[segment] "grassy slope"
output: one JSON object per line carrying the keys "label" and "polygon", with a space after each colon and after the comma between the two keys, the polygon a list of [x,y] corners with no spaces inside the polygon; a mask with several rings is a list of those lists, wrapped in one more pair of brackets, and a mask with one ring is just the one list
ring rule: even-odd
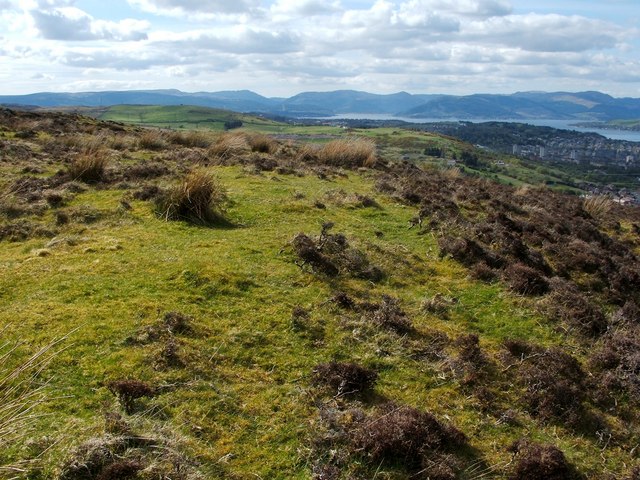
{"label": "grassy slope", "polygon": [[[238,167],[213,167],[233,202],[227,213],[236,228],[207,228],[157,219],[148,202],[134,201],[129,212],[118,205],[125,192],[116,188],[89,190],[76,196],[67,207],[91,206],[103,212],[103,219],[89,225],[75,224],[63,227],[57,238],[74,240],[49,247],[45,238],[13,243],[3,242],[0,251],[0,325],[7,325],[6,341],[25,341],[24,352],[72,332],[50,367],[52,400],[45,407],[52,415],[40,420],[39,430],[57,442],[47,453],[46,475],[51,475],[68,456],[73,446],[101,432],[104,412],[117,407],[104,382],[120,378],[138,378],[167,388],[157,397],[146,402],[158,420],[179,435],[207,478],[234,474],[239,478],[310,478],[307,450],[317,416],[309,375],[315,364],[333,359],[356,361],[382,372],[376,391],[381,397],[411,404],[449,419],[467,434],[488,465],[499,466],[510,461],[505,447],[521,436],[555,443],[585,472],[621,471],[631,457],[614,446],[602,452],[596,440],[569,435],[557,426],[543,426],[524,416],[522,425],[508,426],[481,412],[441,365],[413,359],[402,339],[392,335],[369,339],[344,326],[343,315],[327,302],[334,290],[356,291],[376,302],[384,292],[399,297],[420,333],[436,329],[454,337],[470,331],[480,334],[482,348],[495,353],[501,340],[514,337],[567,346],[571,342],[547,325],[526,300],[508,293],[498,284],[489,285],[469,280],[464,269],[451,260],[439,258],[435,238],[406,228],[416,211],[375,192],[370,174],[349,172],[347,176],[324,181],[311,175],[250,174]],[[288,243],[296,232],[317,233],[323,221],[330,221],[390,276],[380,284],[351,279],[328,281],[296,266]],[[195,334],[179,338],[185,368],[154,369],[162,344],[131,345],[124,341],[145,326],[154,324],[167,311],[178,311],[194,316]],[[325,194],[336,189],[373,196],[381,208],[360,208],[332,203]],[[447,320],[420,310],[420,302],[439,293],[460,298]],[[323,333],[296,332],[290,324],[291,311],[297,304],[309,309]],[[381,478],[405,478],[384,464],[378,473]],[[314,208],[314,200],[324,201],[327,209]],[[516,404],[519,392],[515,388],[510,397]],[[53,211],[44,214],[52,221]]]}

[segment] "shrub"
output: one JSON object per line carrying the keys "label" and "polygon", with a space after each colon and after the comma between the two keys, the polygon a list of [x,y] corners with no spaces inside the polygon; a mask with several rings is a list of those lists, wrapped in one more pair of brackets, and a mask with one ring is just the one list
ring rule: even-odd
{"label": "shrub", "polygon": [[108,163],[108,156],[102,151],[94,151],[90,152],[84,153],[74,159],[68,170],[69,176],[74,180],[80,180],[86,183],[96,183],[104,179],[106,167]]}
{"label": "shrub", "polygon": [[604,392],[608,398],[612,389],[625,391],[631,400],[636,403],[640,402],[640,365],[640,327],[636,326],[616,329],[605,336],[591,358],[591,365],[600,371],[598,379],[602,387],[607,383],[609,387]]}
{"label": "shrub", "polygon": [[585,373],[576,359],[567,353],[558,348],[552,348],[546,351],[534,350],[527,361],[523,362],[518,370],[519,380],[526,388],[526,392],[523,397],[530,413],[544,421],[558,420],[570,427],[578,427],[585,417],[585,411],[583,403],[586,397]]}
{"label": "shrub", "polygon": [[317,154],[319,161],[325,164],[350,168],[365,167],[369,167],[375,164],[376,158],[376,149],[375,142],[370,139],[359,137],[352,137],[350,138],[331,141],[321,147]]}
{"label": "shrub", "polygon": [[569,284],[555,281],[551,284],[553,291],[544,301],[542,305],[544,309],[551,318],[556,321],[560,321],[572,328],[577,330],[581,334],[590,337],[597,337],[607,330],[608,324],[605,316],[601,310],[587,299],[577,288]]}
{"label": "shrub", "polygon": [[540,295],[546,293],[549,289],[549,284],[545,277],[537,270],[520,263],[516,263],[508,266],[504,272],[505,279],[514,292],[526,295]]}
{"label": "shrub", "polygon": [[357,306],[356,302],[345,292],[339,291],[334,294],[330,300],[341,308],[348,310],[356,310]]}
{"label": "shrub", "polygon": [[155,394],[155,390],[149,385],[141,381],[131,379],[129,380],[122,380],[112,381],[107,384],[107,387],[120,401],[127,414],[133,413],[135,406],[135,400],[145,397],[150,397]]}
{"label": "shrub", "polygon": [[164,325],[169,332],[173,334],[187,334],[192,332],[192,328],[191,325],[193,318],[187,315],[177,312],[168,312],[163,316],[163,321]]}
{"label": "shrub", "polygon": [[108,465],[100,471],[100,473],[94,478],[97,480],[119,480],[132,479],[137,477],[138,472],[144,468],[142,464],[137,461],[124,459],[126,460],[118,460]]}
{"label": "shrub", "polygon": [[297,331],[305,329],[309,324],[311,318],[310,314],[307,310],[300,306],[295,306],[292,311],[291,316],[291,325],[293,330]]}
{"label": "shrub", "polygon": [[320,250],[320,248],[315,241],[303,233],[297,233],[292,240],[292,246],[295,253],[302,259],[303,263],[302,265],[309,264],[313,270],[331,277],[338,275],[339,271],[336,265],[325,255]]}
{"label": "shrub", "polygon": [[156,207],[159,215],[166,220],[185,220],[202,224],[211,224],[223,221],[223,206],[227,199],[225,190],[219,183],[213,174],[204,170],[195,170],[190,173],[178,184],[171,188],[156,200]]}
{"label": "shrub", "polygon": [[317,385],[324,385],[329,387],[334,391],[336,396],[340,396],[365,392],[372,389],[378,377],[377,373],[371,370],[353,363],[328,362],[330,363],[320,364],[315,367],[313,371],[313,383]]}
{"label": "shrub", "polygon": [[513,480],[568,480],[580,478],[571,466],[567,461],[562,451],[552,445],[547,445],[532,443],[521,440],[513,444],[509,449],[514,453],[517,460],[513,472],[508,479]]}
{"label": "shrub", "polygon": [[381,302],[369,316],[373,323],[385,329],[391,330],[397,333],[402,334],[407,333],[413,330],[413,326],[411,321],[403,310],[399,307],[399,300],[393,297],[386,295],[384,295]]}
{"label": "shrub", "polygon": [[392,404],[387,404],[379,409],[352,432],[352,442],[355,448],[363,452],[375,462],[385,461],[398,462],[414,468],[421,466],[426,455],[434,451],[462,446],[467,442],[464,434],[453,426],[445,425],[438,421],[432,414],[407,406],[399,406]]}

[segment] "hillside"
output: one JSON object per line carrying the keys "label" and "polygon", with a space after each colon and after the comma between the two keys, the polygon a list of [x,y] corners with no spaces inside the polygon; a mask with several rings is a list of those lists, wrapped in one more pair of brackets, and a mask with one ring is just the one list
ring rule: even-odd
{"label": "hillside", "polygon": [[383,95],[351,90],[342,90],[327,92],[304,92],[288,98],[268,98],[250,91],[232,91],[187,93],[175,90],[114,91],[67,93],[44,92],[25,95],[0,95],[0,105],[25,105],[45,107],[105,107],[117,105],[188,105],[293,117],[319,117],[354,113],[392,115],[420,118],[441,119],[547,119],[591,121],[636,120],[640,119],[640,98],[615,98],[599,92],[520,92],[512,94],[479,94],[460,96],[441,94],[411,94],[404,92]]}
{"label": "hillside", "polygon": [[396,153],[408,143],[466,151],[472,147],[433,133],[300,128],[280,137],[264,135],[257,126],[228,132],[156,130],[69,114],[0,110],[0,346],[0,423],[0,478],[117,479],[239,479],[250,478],[349,479],[636,479],[640,439],[638,356],[640,345],[640,212],[597,196],[585,200],[532,185],[506,186],[434,163],[401,161]]}

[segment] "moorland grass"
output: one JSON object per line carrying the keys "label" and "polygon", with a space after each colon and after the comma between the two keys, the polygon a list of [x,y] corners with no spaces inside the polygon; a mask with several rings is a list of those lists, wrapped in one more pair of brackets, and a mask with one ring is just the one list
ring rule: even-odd
{"label": "moorland grass", "polygon": [[[555,444],[583,472],[626,472],[633,459],[624,442],[603,447],[596,437],[575,435],[560,424],[540,422],[528,415],[522,400],[530,384],[508,384],[490,369],[517,370],[501,362],[504,340],[514,338],[546,347],[571,348],[572,355],[584,363],[584,345],[544,319],[532,297],[515,295],[499,280],[488,284],[471,279],[463,265],[439,254],[437,231],[408,229],[417,208],[375,190],[373,172],[343,171],[335,175],[256,173],[240,166],[216,167],[202,171],[214,175],[231,200],[226,212],[237,228],[204,228],[189,222],[166,222],[157,216],[152,201],[134,199],[127,184],[92,185],[63,204],[69,221],[59,226],[55,240],[29,237],[19,242],[3,241],[0,251],[0,324],[11,324],[6,339],[38,347],[77,327],[69,337],[69,347],[54,358],[47,370],[51,388],[60,393],[37,407],[38,412],[56,414],[39,418],[36,426],[50,438],[40,450],[41,478],[55,478],[64,466],[79,465],[89,445],[106,445],[117,415],[164,449],[178,449],[205,478],[310,478],[315,454],[331,455],[331,451],[313,450],[323,408],[340,408],[347,417],[377,418],[380,406],[391,402],[444,419],[467,436],[472,458],[481,459],[483,466],[460,473],[470,478],[478,471],[507,476],[508,446],[525,435],[540,444]],[[376,282],[341,272],[333,277],[319,275],[307,266],[297,264],[293,240],[300,231],[315,235],[327,224],[387,275]],[[331,364],[365,366],[378,376],[372,393],[356,400],[323,398],[313,383],[314,368]],[[456,359],[471,357],[454,339],[472,338],[487,360],[486,387],[496,399],[494,411],[487,411],[452,367]],[[367,443],[367,451],[340,465],[344,477],[406,479],[406,471],[394,464],[395,455],[380,454]],[[154,396],[136,398],[130,416],[108,387],[124,379],[153,387]],[[317,203],[342,190],[347,198],[371,198],[377,206],[330,202],[318,209]],[[56,219],[56,209],[50,208],[40,216],[26,219],[46,226]],[[447,309],[423,308],[424,299],[448,298]],[[16,446],[8,455],[13,459],[31,459],[36,453]],[[138,469],[137,464],[115,464],[104,473]],[[398,318],[407,328],[385,328],[387,318]],[[151,152],[134,152],[131,165],[149,158]],[[172,324],[176,313],[188,320],[188,329]],[[294,323],[291,312],[298,307],[308,314]],[[335,302],[336,292],[344,292],[353,302]],[[77,212],[98,212],[88,224]],[[146,426],[135,427],[138,417]],[[179,446],[167,439],[180,438]]]}

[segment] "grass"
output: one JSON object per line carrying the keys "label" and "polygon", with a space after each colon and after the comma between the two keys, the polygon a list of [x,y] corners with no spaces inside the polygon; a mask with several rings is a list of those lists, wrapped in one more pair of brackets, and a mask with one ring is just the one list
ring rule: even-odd
{"label": "grass", "polygon": [[[107,428],[105,415],[122,409],[109,386],[125,379],[153,387],[154,396],[135,399],[132,416],[122,414],[137,432],[179,440],[169,444],[196,462],[204,478],[310,478],[313,460],[309,449],[318,421],[318,402],[325,401],[313,386],[313,369],[330,362],[353,363],[376,373],[375,392],[360,405],[368,416],[377,413],[376,402],[392,401],[428,412],[460,429],[469,439],[470,448],[490,466],[502,466],[511,459],[506,447],[525,435],[540,443],[557,445],[571,462],[588,472],[623,472],[634,460],[621,443],[604,449],[594,438],[572,435],[559,426],[542,424],[519,411],[520,424],[501,423],[478,407],[445,361],[457,353],[452,342],[443,346],[443,359],[424,359],[420,353],[434,330],[454,339],[475,332],[485,354],[498,358],[503,339],[517,338],[548,346],[562,345],[581,355],[581,343],[551,326],[535,308],[532,299],[511,294],[501,282],[487,284],[470,279],[467,270],[453,260],[440,257],[435,232],[407,228],[417,210],[376,191],[372,172],[351,170],[330,176],[253,171],[242,166],[213,166],[199,170],[174,185],[184,199],[197,198],[201,213],[212,202],[211,192],[223,184],[227,198],[225,217],[235,228],[206,228],[188,221],[165,221],[156,214],[152,202],[133,200],[125,184],[93,185],[67,199],[63,208],[71,213],[89,207],[99,213],[92,224],[73,221],[57,227],[56,240],[35,237],[19,242],[3,242],[0,251],[0,325],[11,325],[4,331],[7,343],[22,340],[31,352],[69,332],[66,349],[53,357],[45,372],[54,395],[34,407],[39,416],[34,425],[49,438],[37,454],[20,446],[7,453],[10,461],[38,457],[41,478],[54,478],[87,440],[104,438]],[[334,223],[333,232],[340,232],[387,276],[378,283],[343,275],[331,280],[298,266],[290,242],[300,232],[317,237],[325,221]],[[410,320],[414,331],[400,334],[377,327],[366,315],[343,311],[330,301],[337,291],[345,291],[361,300],[379,304],[386,294],[398,299],[398,306]],[[387,463],[359,467],[356,461],[348,466],[367,478],[403,478],[402,472]],[[454,299],[444,315],[421,308],[425,300],[439,295]],[[346,198],[372,198],[377,206],[354,206],[349,202],[325,202],[339,191]],[[168,311],[190,317],[189,328],[175,329],[165,326]],[[498,406],[517,405],[522,391],[515,387],[504,391]],[[291,314],[297,306],[310,313],[299,325],[292,324]],[[50,208],[32,221],[53,223],[56,209]],[[132,151],[125,162],[134,163],[150,156],[148,152]],[[169,344],[179,363],[162,362]],[[163,186],[175,181],[176,173],[158,181]],[[190,183],[201,187],[202,196],[187,188]]]}

